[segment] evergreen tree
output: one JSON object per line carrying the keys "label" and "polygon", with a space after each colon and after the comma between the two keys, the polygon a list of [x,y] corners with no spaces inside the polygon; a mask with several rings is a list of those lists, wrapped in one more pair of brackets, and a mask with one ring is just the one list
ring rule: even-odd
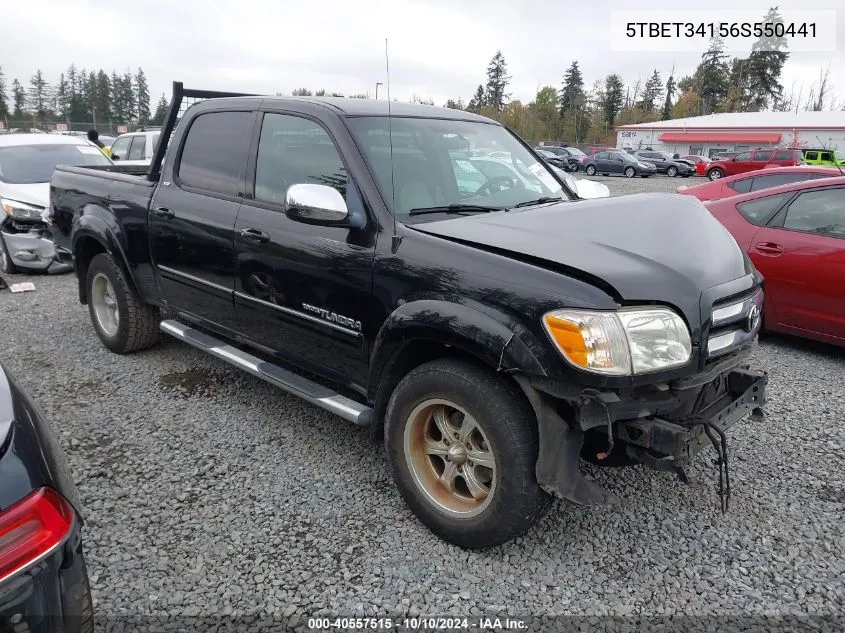
{"label": "evergreen tree", "polygon": [[312,96],[312,92],[309,90],[305,88],[299,88],[292,91],[292,96]]}
{"label": "evergreen tree", "polygon": [[486,97],[483,85],[480,84],[477,89],[473,97],[467,106],[467,110],[476,113],[480,112],[481,108],[487,105],[486,102]]}
{"label": "evergreen tree", "polygon": [[321,97],[327,96],[327,91],[324,89],[320,89],[315,92],[314,96]]}
{"label": "evergreen tree", "polygon": [[502,111],[510,95],[505,92],[507,86],[511,78],[507,75],[506,62],[500,50],[498,50],[490,62],[487,71],[487,80],[485,90],[485,105],[493,108],[497,111]]}
{"label": "evergreen tree", "polygon": [[26,95],[24,90],[18,79],[14,78],[12,86],[13,106],[13,117],[18,120],[24,116],[24,109],[26,102]]}
{"label": "evergreen tree", "polygon": [[77,69],[74,64],[71,64],[66,73],[67,82],[69,95],[68,100],[68,113],[67,117],[71,123],[87,123],[90,119],[90,112],[86,100],[85,90],[87,81],[85,71]]}
{"label": "evergreen tree", "polygon": [[137,120],[138,116],[138,103],[132,74],[128,71],[122,76],[122,99],[126,110],[127,122]]}
{"label": "evergreen tree", "polygon": [[139,67],[134,78],[134,94],[136,113],[136,117],[140,125],[146,125],[151,116],[150,109],[150,98],[148,82],[142,68]]}
{"label": "evergreen tree", "polygon": [[611,74],[606,77],[605,82],[603,99],[601,105],[602,112],[608,128],[613,127],[624,100],[624,84],[622,78],[617,74]]}
{"label": "evergreen tree", "polygon": [[672,72],[666,83],[664,104],[661,113],[661,120],[667,120],[671,118],[673,103],[673,99],[676,89],[675,81]]}
{"label": "evergreen tree", "polygon": [[41,70],[39,68],[30,80],[30,87],[27,95],[30,109],[39,122],[44,125],[48,113],[50,100],[50,90]]}
{"label": "evergreen tree", "polygon": [[573,61],[567,70],[564,75],[563,87],[560,93],[560,113],[562,116],[571,110],[579,96],[583,96],[583,77],[577,61]]}
{"label": "evergreen tree", "polygon": [[7,88],[5,74],[0,66],[0,120],[6,122],[9,116]]}
{"label": "evergreen tree", "polygon": [[654,111],[656,104],[660,99],[663,92],[663,85],[659,72],[655,69],[652,75],[645,85],[643,89],[642,97],[639,106],[644,110],[648,112]]}
{"label": "evergreen tree", "polygon": [[59,81],[54,90],[54,109],[58,117],[63,120],[67,120],[68,118],[70,101],[70,93],[67,80],[64,73],[61,73]]}
{"label": "evergreen tree", "polygon": [[113,119],[112,106],[112,95],[111,84],[108,76],[101,68],[96,75],[94,106],[97,116],[98,121],[103,122],[109,122]]}
{"label": "evergreen tree", "polygon": [[458,100],[448,99],[444,107],[452,109],[460,110],[464,110],[465,105],[462,99],[458,98]]}
{"label": "evergreen tree", "polygon": [[163,125],[169,109],[169,104],[166,96],[162,94],[157,104],[155,112],[151,120],[151,124],[160,126]]}
{"label": "evergreen tree", "polygon": [[[756,111],[766,109],[769,105],[782,99],[783,87],[780,81],[782,70],[789,56],[787,51],[788,45],[786,37],[768,37],[762,36],[752,46],[752,50],[748,60],[749,64],[749,101],[750,109]],[[772,7],[763,19],[764,23],[782,23],[782,19],[778,11],[778,7]]]}
{"label": "evergreen tree", "polygon": [[747,111],[750,106],[750,92],[749,75],[750,63],[748,59],[735,58],[730,61],[729,70],[727,92],[725,104],[725,111],[730,112],[738,112]]}
{"label": "evergreen tree", "polygon": [[703,115],[715,112],[718,107],[723,106],[727,96],[728,88],[728,66],[726,62],[727,56],[724,52],[724,43],[722,39],[714,36],[711,40],[708,50],[702,56],[702,60],[695,73],[695,81],[696,89],[702,101]]}
{"label": "evergreen tree", "polygon": [[95,123],[102,118],[99,110],[96,110],[97,88],[96,73],[92,70],[85,75],[85,87],[84,91],[86,110],[86,115],[85,122],[94,121]]}

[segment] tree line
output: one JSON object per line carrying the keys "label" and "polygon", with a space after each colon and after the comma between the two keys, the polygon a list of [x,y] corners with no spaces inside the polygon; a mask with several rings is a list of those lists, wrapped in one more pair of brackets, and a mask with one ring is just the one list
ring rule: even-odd
{"label": "tree line", "polygon": [[0,65],[0,120],[21,124],[27,120],[42,128],[58,123],[161,125],[167,112],[168,100],[163,94],[152,113],[149,86],[143,69],[139,67],[134,73],[129,71],[120,74],[115,71],[87,70],[71,64],[54,83],[49,82],[42,71],[38,68],[25,84],[16,77],[9,82]]}
{"label": "tree line", "polygon": [[[447,100],[446,107],[469,110],[503,122],[525,139],[552,140],[573,143],[604,143],[615,139],[614,126],[703,115],[719,112],[750,112],[770,109],[783,111],[835,109],[838,101],[830,96],[829,68],[820,72],[819,78],[804,96],[803,89],[796,95],[794,88],[786,96],[781,81],[782,70],[789,56],[786,37],[761,37],[753,45],[747,58],[726,55],[723,39],[713,38],[693,74],[677,78],[673,67],[664,81],[659,70],[654,68],[648,79],[627,84],[618,73],[610,73],[587,88],[578,61],[573,61],[563,74],[561,88],[546,86],[539,89],[533,100],[526,104],[518,100],[511,101],[507,89],[511,79],[503,53],[497,51],[487,67],[486,81],[478,86],[469,102],[465,104],[460,98]],[[773,23],[782,20],[777,8],[771,8],[763,20]]]}

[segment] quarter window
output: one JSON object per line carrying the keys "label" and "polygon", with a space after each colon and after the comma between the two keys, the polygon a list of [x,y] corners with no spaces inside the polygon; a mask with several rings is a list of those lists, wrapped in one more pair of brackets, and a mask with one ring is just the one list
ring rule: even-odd
{"label": "quarter window", "polygon": [[794,156],[793,157],[793,152],[789,151],[779,151],[775,153],[774,160],[793,160]]}
{"label": "quarter window", "polygon": [[728,183],[728,187],[739,193],[747,193],[751,191],[754,178],[744,178]]}
{"label": "quarter window", "polygon": [[297,116],[269,113],[264,115],[259,144],[255,180],[255,199],[284,205],[288,188],[295,184],[321,184],[334,187],[345,199],[348,181],[347,173],[339,154],[331,138],[322,126],[308,119]]}
{"label": "quarter window", "polygon": [[178,171],[180,184],[234,196],[242,193],[254,113],[250,112],[212,112],[197,116],[192,123],[183,146]]}

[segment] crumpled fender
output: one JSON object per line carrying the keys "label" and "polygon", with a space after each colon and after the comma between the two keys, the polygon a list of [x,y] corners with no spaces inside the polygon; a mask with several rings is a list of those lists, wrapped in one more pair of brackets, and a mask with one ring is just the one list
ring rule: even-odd
{"label": "crumpled fender", "polygon": [[375,399],[382,378],[389,369],[390,364],[405,342],[416,339],[432,340],[458,348],[478,358],[498,371],[518,371],[537,376],[547,375],[540,345],[524,327],[512,322],[503,314],[496,318],[488,311],[483,311],[474,306],[443,299],[422,299],[403,303],[385,320],[374,342],[368,390],[371,400]]}

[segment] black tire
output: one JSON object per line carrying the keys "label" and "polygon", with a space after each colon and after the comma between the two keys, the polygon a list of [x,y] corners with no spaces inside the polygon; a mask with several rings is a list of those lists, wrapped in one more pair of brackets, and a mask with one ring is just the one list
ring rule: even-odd
{"label": "black tire", "polygon": [[[141,302],[126,282],[122,272],[110,254],[100,253],[91,260],[87,272],[86,287],[90,317],[95,330],[104,346],[114,353],[123,354],[148,348],[157,342],[160,335],[159,326],[161,314],[158,308]],[[101,325],[96,314],[92,288],[96,275],[105,275],[114,291],[118,321],[115,332],[110,335]]]}
{"label": "black tire", "polygon": [[[462,360],[439,359],[415,368],[402,380],[391,395],[386,412],[385,444],[394,480],[404,500],[419,520],[435,534],[446,541],[467,549],[483,548],[502,544],[527,531],[539,521],[547,510],[551,499],[537,484],[535,472],[538,444],[535,417],[530,406],[516,385],[501,376]],[[447,514],[448,510],[427,496],[408,462],[414,462],[413,451],[406,451],[406,428],[410,437],[414,437],[414,411],[430,401],[447,401],[456,405],[472,416],[483,433],[484,446],[495,459],[488,496],[472,517],[458,517]],[[440,487],[440,492],[450,503],[455,497]],[[443,470],[450,460],[442,457]],[[452,479],[462,481],[468,491],[467,479]]]}
{"label": "black tire", "polygon": [[676,177],[678,173],[678,169],[674,166],[669,166],[666,173],[668,177]]}
{"label": "black tire", "polygon": [[0,238],[0,273],[7,274],[13,274],[19,271],[12,261],[9,252],[1,235]]}
{"label": "black tire", "polygon": [[595,166],[591,165],[587,165],[585,169],[585,173],[589,176],[593,176],[596,174],[596,170]]}
{"label": "black tire", "polygon": [[716,180],[721,179],[724,175],[723,171],[719,168],[713,168],[707,172],[708,179],[712,181]]}
{"label": "black tire", "polygon": [[636,170],[632,167],[627,167],[624,171],[624,175],[628,178],[634,178],[636,174]]}

